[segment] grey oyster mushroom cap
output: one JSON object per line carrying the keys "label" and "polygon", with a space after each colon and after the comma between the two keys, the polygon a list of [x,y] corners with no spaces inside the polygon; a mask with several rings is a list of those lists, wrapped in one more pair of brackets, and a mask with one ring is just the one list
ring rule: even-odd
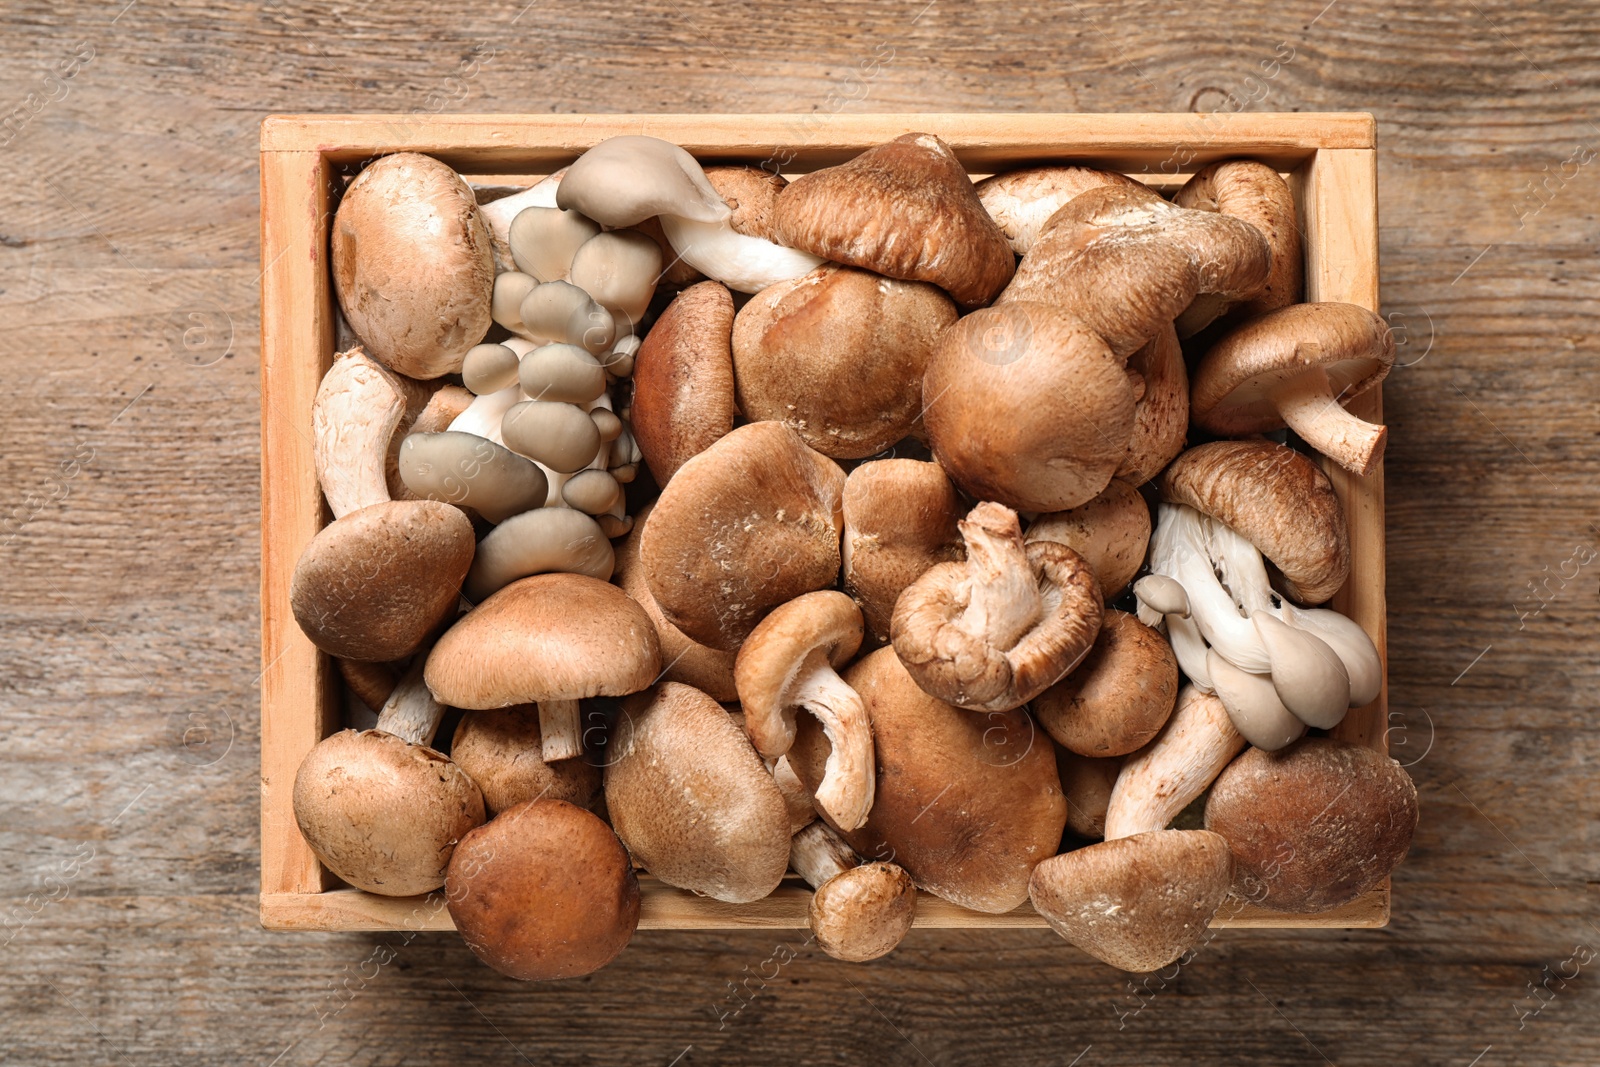
{"label": "grey oyster mushroom cap", "polygon": [[556,192],[557,206],[577,211],[603,225],[614,228],[633,226],[653,216],[674,215],[704,222],[720,222],[731,213],[693,156],[677,145],[661,139],[639,135],[623,135],[604,140],[584,153],[567,171]]}
{"label": "grey oyster mushroom cap", "polygon": [[516,383],[518,379],[519,358],[515,352],[504,344],[479,344],[469,351],[464,358],[462,369],[463,384],[475,395],[483,395],[498,391]]}
{"label": "grey oyster mushroom cap", "polygon": [[568,280],[610,311],[631,330],[647,310],[662,269],[661,247],[647,235],[631,230],[614,230],[597,235],[580,247],[574,258]]}
{"label": "grey oyster mushroom cap", "polygon": [[598,516],[609,512],[621,498],[623,491],[619,482],[609,472],[592,468],[583,470],[566,480],[562,487],[562,499],[566,506],[590,515]]}
{"label": "grey oyster mushroom cap", "polygon": [[1246,741],[1257,748],[1268,751],[1281,749],[1304,735],[1307,725],[1284,706],[1271,677],[1240,670],[1214,650],[1207,651],[1207,664],[1210,686],[1226,708],[1233,724]]}
{"label": "grey oyster mushroom cap", "polygon": [[569,273],[574,255],[583,244],[601,232],[601,226],[576,211],[564,210],[551,206],[530,206],[523,209],[513,218],[508,229],[507,243],[518,270],[546,283],[565,279]]}
{"label": "grey oyster mushroom cap", "polygon": [[594,460],[601,447],[599,431],[590,415],[575,404],[535,400],[517,403],[506,412],[501,429],[501,435],[507,447],[542,464],[558,473],[571,474],[583,469]]}
{"label": "grey oyster mushroom cap", "polygon": [[558,342],[544,345],[534,349],[522,357],[519,370],[519,379],[523,393],[534,400],[580,404],[593,402],[606,391],[606,373],[599,360],[587,350],[575,344]]}
{"label": "grey oyster mushroom cap", "polygon": [[462,592],[476,604],[515,580],[540,573],[561,572],[585,575],[605,581],[610,578],[616,559],[608,537],[594,518],[572,508],[542,507],[516,515],[499,524],[480,541]]}
{"label": "grey oyster mushroom cap", "polygon": [[617,330],[615,319],[607,309],[597,302],[584,290],[566,281],[553,281],[537,285],[525,296],[519,308],[519,316],[526,332],[532,337],[578,346],[595,355],[607,352],[615,341]]}
{"label": "grey oyster mushroom cap", "polygon": [[491,304],[491,314],[494,322],[515,334],[526,335],[526,329],[520,318],[521,305],[527,296],[539,283],[531,276],[520,272],[509,271],[498,274],[494,280]]}
{"label": "grey oyster mushroom cap", "polygon": [[482,437],[457,431],[410,434],[401,445],[399,465],[400,475],[406,486],[419,497],[472,508],[492,523],[499,523],[519,513],[543,506],[548,493],[547,479],[536,463]]}

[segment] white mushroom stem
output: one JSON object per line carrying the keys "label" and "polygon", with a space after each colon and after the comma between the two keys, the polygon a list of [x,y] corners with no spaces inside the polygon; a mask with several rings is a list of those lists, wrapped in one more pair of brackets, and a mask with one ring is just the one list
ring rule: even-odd
{"label": "white mushroom stem", "polygon": [[1029,565],[1017,515],[1001,505],[983,502],[958,524],[966,547],[969,600],[956,625],[965,633],[978,636],[999,649],[1010,649],[1037,623],[1044,606],[1033,571]]}
{"label": "white mushroom stem", "polygon": [[541,758],[548,763],[574,758],[582,754],[583,750],[579,700],[546,700],[537,703],[541,743]]}
{"label": "white mushroom stem", "polygon": [[419,652],[381,710],[375,728],[417,745],[430,745],[446,710],[434,697],[424,681],[423,672],[427,657],[425,653]]}
{"label": "white mushroom stem", "polygon": [[754,294],[774,284],[803,276],[825,262],[819,257],[760,238],[738,233],[726,219],[719,222],[702,222],[676,215],[661,215],[660,221],[664,233],[680,259],[705,275],[738,292]]}
{"label": "white mushroom stem", "polygon": [[398,378],[358,348],[339,355],[320,383],[312,408],[314,466],[321,486],[335,520],[359,509],[390,500],[386,473],[390,443],[406,412],[406,395]]}
{"label": "white mushroom stem", "polygon": [[815,890],[835,877],[859,865],[859,859],[849,845],[833,828],[822,822],[813,822],[793,835],[790,852],[790,868]]}
{"label": "white mushroom stem", "polygon": [[870,721],[860,695],[840,677],[828,661],[826,650],[818,649],[805,658],[785,696],[783,705],[808,711],[818,719],[831,746],[815,796],[818,807],[840,830],[855,830],[865,823],[875,798],[874,750]]}
{"label": "white mushroom stem", "polygon": [[[1386,442],[1387,426],[1369,423],[1353,415],[1340,404],[1324,369],[1319,366],[1312,366],[1277,386],[1269,396],[1285,423],[1310,445],[1348,470],[1363,476],[1369,474],[1382,457]],[[1315,360],[1317,345],[1303,344],[1298,348],[1314,350],[1304,357],[1307,361]]]}
{"label": "white mushroom stem", "polygon": [[1213,691],[1208,664],[1208,647],[1193,619],[1187,616],[1167,615],[1165,618],[1169,640],[1183,673],[1197,687],[1205,692]]}
{"label": "white mushroom stem", "polygon": [[786,756],[779,756],[769,764],[772,774],[789,812],[791,834],[797,833],[805,827],[816,822],[815,798],[793,769]]}
{"label": "white mushroom stem", "polygon": [[448,426],[450,430],[474,434],[504,447],[504,441],[501,430],[505,414],[514,406],[525,399],[519,385],[513,385],[497,391],[479,396]]}
{"label": "white mushroom stem", "polygon": [[1166,828],[1183,809],[1201,794],[1247,743],[1233,724],[1221,700],[1190,685],[1181,692],[1174,713],[1155,740],[1126,760],[1112,791],[1106,817],[1105,840],[1111,840]]}

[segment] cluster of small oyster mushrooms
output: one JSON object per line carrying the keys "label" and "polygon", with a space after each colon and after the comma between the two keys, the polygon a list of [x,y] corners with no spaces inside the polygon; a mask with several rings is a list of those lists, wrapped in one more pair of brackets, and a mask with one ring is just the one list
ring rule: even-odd
{"label": "cluster of small oyster mushrooms", "polygon": [[[1241,159],[1206,165],[1169,200],[1124,175],[1068,165],[1027,168],[974,181],[937,136],[910,134],[792,181],[753,166],[703,166],[681,147],[642,135],[608,139],[528,190],[484,200],[443,162],[409,152],[378,159],[350,182],[332,227],[332,266],[340,307],[362,345],[337,356],[314,403],[316,470],[334,519],[305,549],[291,587],[295,617],[378,718],[374,729],[336,732],[307,756],[293,788],[297,822],[320,860],[353,887],[399,897],[442,889],[458,930],[487,964],[518,979],[568,978],[601,968],[623,949],[640,919],[639,867],[667,884],[734,904],[767,897],[791,869],[815,888],[808,914],[817,945],[841,960],[887,954],[911,927],[919,889],[981,913],[1032,905],[1068,940],[1117,968],[1152,971],[1191,951],[1229,898],[1299,913],[1338,907],[1377,885],[1405,855],[1417,817],[1415,788],[1392,759],[1321,733],[1378,696],[1383,668],[1366,632],[1324,604],[1350,574],[1346,520],[1329,479],[1305,452],[1262,435],[1290,427],[1307,448],[1363,475],[1380,459],[1385,434],[1340,405],[1385,375],[1395,350],[1381,318],[1352,304],[1300,304],[1302,265],[1293,196],[1273,168]],[[446,754],[430,746],[449,709],[460,709]]]}

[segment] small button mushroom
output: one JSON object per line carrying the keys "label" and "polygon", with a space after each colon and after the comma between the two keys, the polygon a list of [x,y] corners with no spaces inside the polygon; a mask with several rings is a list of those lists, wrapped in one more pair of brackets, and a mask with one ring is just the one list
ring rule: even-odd
{"label": "small button mushroom", "polygon": [[1184,448],[1189,427],[1189,381],[1181,345],[1175,330],[1163,324],[1149,341],[1129,357],[1127,369],[1131,376],[1136,376],[1143,393],[1136,399],[1133,428],[1127,453],[1116,469],[1117,478],[1135,487],[1145,484],[1161,472]]}
{"label": "small button mushroom", "polygon": [[747,736],[723,708],[705,694],[689,686],[668,681],[624,701],[621,727],[608,748],[604,785],[607,808],[615,830],[638,862],[664,883],[729,903],[748,903],[766,897],[780,884],[788,864],[790,847],[789,818],[782,795]]}
{"label": "small button mushroom", "polygon": [[1004,711],[1026,704],[1077,666],[1090,651],[1104,614],[1098,587],[1085,561],[1069,548],[1046,540],[1025,546],[1015,512],[999,504],[983,502],[958,524],[965,544],[965,562],[937,564],[906,588],[897,602],[891,624],[893,647],[919,685],[935,697],[973,711]]}
{"label": "small button mushroom", "polygon": [[469,948],[488,966],[512,979],[540,981],[579,977],[602,969],[624,950],[639,922],[641,894],[627,852],[604,822],[593,814],[559,799],[543,798],[515,806],[463,838],[450,864],[444,895],[453,921]]}
{"label": "small button mushroom", "polygon": [[594,518],[569,508],[548,506],[532,509],[501,522],[479,544],[462,591],[470,601],[479,602],[518,579],[550,572],[579,574],[605,581],[611,576],[615,558],[609,540]]}
{"label": "small button mushroom", "polygon": [[664,310],[639,347],[633,372],[634,390],[631,422],[645,461],[659,484],[665,487],[684,463],[732,431],[737,410],[731,336],[735,320],[733,301],[726,287],[711,280],[686,289]]}
{"label": "small button mushroom", "polygon": [[1259,906],[1298,913],[1316,913],[1348,903],[1379,884],[1405,858],[1418,822],[1418,802],[1415,784],[1396,761],[1372,749],[1331,738],[1308,737],[1277,753],[1249,750],[1217,778],[1206,806],[1205,827],[1225,838],[1236,862],[1235,892]]}
{"label": "small button mushroom", "polygon": [[527,703],[538,703],[542,758],[548,763],[572,758],[583,752],[578,700],[598,696],[624,696],[649,686],[659,671],[659,647],[654,629],[643,609],[623,592],[602,580],[574,574],[544,574],[519,580],[495,593],[455,624],[439,640],[428,658],[426,682],[440,701],[461,709],[482,710]]}
{"label": "small button mushroom", "polygon": [[1099,839],[1105,836],[1105,820],[1111,796],[1123,762],[1119,757],[1095,758],[1080,755],[1059,745],[1056,752],[1058,774],[1067,805],[1067,829],[1082,838]]}
{"label": "small button mushroom", "polygon": [[1035,698],[1032,705],[1035,717],[1057,743],[1083,756],[1106,757],[1126,755],[1150,742],[1170,717],[1179,691],[1179,666],[1167,641],[1132,615],[1108,609],[1090,653],[1074,671]]}
{"label": "small button mushroom", "polygon": [[536,348],[522,357],[519,372],[521,388],[525,395],[535,400],[587,405],[605,393],[606,375],[601,363],[585,349],[569,343],[552,343]]}
{"label": "small button mushroom", "polygon": [[622,487],[610,473],[602,470],[588,469],[577,473],[562,485],[562,498],[567,506],[593,516],[599,516],[610,511],[622,497]]}
{"label": "small button mushroom", "polygon": [[1155,741],[1125,759],[1110,800],[1105,823],[1105,837],[1107,841],[1166,828],[1184,807],[1201,795],[1236,755],[1247,746],[1244,737],[1238,732],[1219,698],[1190,684],[1180,692],[1175,709]]}
{"label": "small button mushroom", "polygon": [[1229,895],[1234,867],[1227,843],[1220,835],[1201,830],[1158,831],[1096,844],[1045,860],[1033,870],[1029,894],[1034,907],[1063,938],[1098,959],[1124,971],[1143,973],[1161,969],[1202,943],[1210,922]]}
{"label": "small button mushroom", "polygon": [[1040,231],[1051,216],[1074,197],[1092,189],[1108,185],[1139,185],[1136,180],[1115,172],[1076,166],[1045,166],[1021,169],[991,176],[976,183],[975,189],[980,201],[1004,234],[1014,252],[1024,256],[1037,240]]}
{"label": "small button mushroom", "polygon": [[1261,750],[1276,751],[1305,735],[1306,724],[1285,707],[1270,676],[1242,671],[1212,649],[1207,652],[1207,683],[1225,707],[1234,726],[1247,742]]}
{"label": "small button mushroom", "polygon": [[1252,160],[1226,160],[1203,166],[1173,197],[1173,203],[1184,208],[1213,211],[1248,222],[1264,235],[1271,251],[1271,268],[1261,287],[1230,299],[1212,295],[1197,298],[1176,320],[1179,337],[1191,337],[1219,317],[1229,314],[1237,305],[1241,318],[1255,318],[1301,300],[1303,257],[1293,195],[1286,181],[1272,167]]}
{"label": "small button mushroom", "polygon": [[499,391],[517,382],[519,359],[514,351],[502,344],[480,344],[470,350],[464,359],[461,373],[464,385],[476,395],[482,395]]}
{"label": "small button mushroom", "polygon": [[616,325],[611,313],[594,300],[583,290],[565,281],[542,283],[529,291],[519,308],[519,316],[527,333],[531,336],[582,348],[593,356],[610,350],[616,336]]}
{"label": "small button mushroom", "polygon": [[422,682],[420,657],[384,705],[374,731],[343,730],[319,742],[304,759],[294,781],[293,806],[298,827],[319,860],[335,874],[359,889],[387,896],[410,896],[432,891],[445,883],[446,869],[458,839],[485,820],[484,802],[476,784],[447,757],[429,747],[444,711]]}
{"label": "small button mushroom", "polygon": [[384,502],[351,513],[322,529],[307,545],[296,564],[290,588],[290,606],[298,624],[316,646],[332,655],[360,661],[389,662],[414,654],[437,628],[456,612],[462,581],[474,560],[473,525],[460,510],[445,503],[423,500]]}
{"label": "small button mushroom", "polygon": [[630,326],[642,319],[648,307],[661,272],[662,258],[659,246],[647,236],[632,230],[613,230],[596,236],[584,244],[575,255],[568,279]]}
{"label": "small button mushroom", "polygon": [[578,211],[604,226],[614,228],[633,226],[653,216],[674,215],[706,222],[719,222],[731,214],[692,155],[677,145],[662,139],[639,135],[610,137],[586,151],[566,172],[556,193],[558,207]]}
{"label": "small button mushroom", "polygon": [[739,650],[735,664],[735,680],[748,731],[762,757],[773,759],[786,753],[794,741],[796,713],[804,710],[818,719],[831,747],[821,780],[814,791],[819,809],[841,830],[855,830],[864,823],[874,801],[873,733],[860,697],[835,671],[854,657],[863,637],[862,615],[852,600],[842,592],[824,590],[805,594],[775,609],[753,629]]}
{"label": "small button mushroom", "polygon": [[1139,492],[1127,483],[1114,478],[1097,497],[1073,509],[1041,515],[1028,527],[1026,542],[1049,541],[1066,546],[1080,555],[1095,574],[1103,596],[1108,601],[1120,595],[1144,563],[1151,532],[1150,509]]}
{"label": "small button mushroom", "polygon": [[517,269],[544,283],[566,280],[578,248],[601,232],[601,226],[577,212],[546,206],[529,206],[519,212],[509,226],[507,241]]}
{"label": "small button mushroom", "polygon": [[529,275],[513,271],[508,271],[497,275],[494,282],[492,307],[494,322],[515,334],[527,336],[528,332],[520,317],[522,304],[530,292],[540,283]]}
{"label": "small button mushroom", "polygon": [[833,958],[851,962],[864,962],[887,955],[902,941],[914,922],[916,895],[915,885],[904,869],[892,863],[861,863],[850,848],[828,825],[815,822],[795,835],[791,845],[791,866],[815,891],[808,907],[808,923],[820,947]]}
{"label": "small button mushroom", "polygon": [[961,560],[965,553],[958,526],[965,511],[955,487],[937,463],[894,458],[861,463],[847,475],[842,498],[843,523],[842,566],[843,587],[860,604],[869,632],[878,643],[889,640],[893,610],[903,590],[934,565]]}
{"label": "small button mushroom", "polygon": [[501,434],[508,448],[532,459],[559,473],[574,473],[589,465],[598,453],[601,445],[598,429],[588,413],[574,404],[535,400],[520,402],[507,411],[502,423]]}
{"label": "small button mushroom", "polygon": [[443,501],[475,510],[491,523],[499,523],[515,515],[543,505],[548,492],[547,478],[535,463],[483,438],[457,431],[408,435],[400,452],[400,474],[407,487],[420,498]]}
{"label": "small button mushroom", "polygon": [[334,362],[321,381],[312,407],[313,459],[318,481],[335,520],[352,512],[391,499],[385,470],[391,443],[407,415],[412,393],[405,381],[368,356],[360,346],[336,355]]}
{"label": "small button mushroom", "polygon": [[451,740],[451,758],[480,787],[488,814],[492,817],[526,801],[542,798],[559,799],[587,809],[593,802],[601,786],[600,768],[585,760],[571,759],[548,764],[542,757],[537,705],[525,704],[499,709],[478,710],[465,713]]}

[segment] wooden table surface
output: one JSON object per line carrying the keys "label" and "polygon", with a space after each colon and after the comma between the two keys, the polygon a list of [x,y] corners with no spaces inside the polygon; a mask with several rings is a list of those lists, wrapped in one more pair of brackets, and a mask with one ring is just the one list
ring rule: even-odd
{"label": "wooden table surface", "polygon": [[[1105,1064],[1593,1064],[1600,1061],[1600,742],[1593,731],[1600,532],[1600,386],[1588,313],[1599,294],[1600,31],[1590,5],[1289,0],[1244,4],[1050,3],[714,4],[693,0],[465,5],[133,0],[9,0],[0,19],[0,174],[0,378],[11,401],[0,434],[0,1062],[8,1064]],[[258,123],[266,113],[369,111],[1183,111],[1250,110],[1371,110],[1379,117],[1383,304],[1404,343],[1386,390],[1392,745],[1420,785],[1423,825],[1394,886],[1394,923],[1382,932],[1224,932],[1178,975],[1136,986],[1045,932],[915,932],[890,959],[854,967],[772,934],[640,934],[616,966],[581,982],[525,987],[481,968],[453,935],[294,935],[257,927]]]}

